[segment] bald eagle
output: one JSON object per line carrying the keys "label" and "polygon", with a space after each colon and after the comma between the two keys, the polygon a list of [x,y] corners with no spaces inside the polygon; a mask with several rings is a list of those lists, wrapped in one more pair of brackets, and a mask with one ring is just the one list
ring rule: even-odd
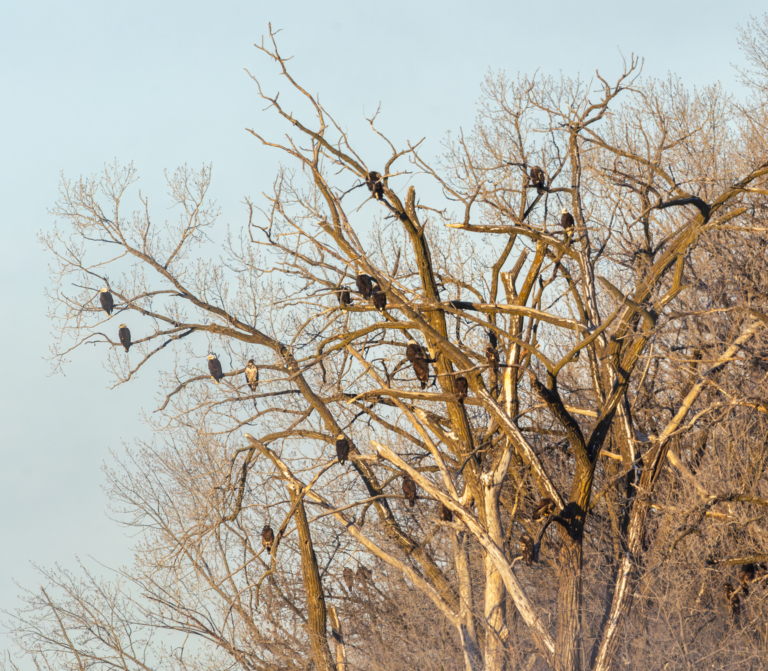
{"label": "bald eagle", "polygon": [[224,378],[223,374],[221,364],[217,357],[211,353],[207,358],[209,371],[212,378],[218,386],[220,380]]}
{"label": "bald eagle", "polygon": [[371,580],[372,574],[371,570],[361,564],[358,567],[356,576],[359,580],[367,582]]}
{"label": "bald eagle", "polygon": [[425,353],[422,347],[414,340],[410,338],[406,351],[406,357],[411,364],[413,368],[417,378],[420,382],[422,389],[425,389],[429,381],[429,364]]}
{"label": "bald eagle", "polygon": [[411,508],[415,506],[417,495],[417,491],[416,484],[410,476],[404,475],[402,482],[402,489],[403,493],[407,499]]}
{"label": "bald eagle", "polygon": [[738,579],[745,597],[749,596],[749,590],[748,586],[755,578],[755,565],[750,563],[740,566],[738,573]]}
{"label": "bald eagle", "polygon": [[355,575],[353,570],[349,567],[345,567],[343,571],[343,578],[349,592],[351,592],[353,588]]}
{"label": "bald eagle", "polygon": [[439,516],[442,521],[448,522],[452,522],[453,518],[453,514],[450,508],[449,508],[442,503],[440,503],[439,510]]}
{"label": "bald eagle", "polygon": [[552,499],[548,497],[546,497],[540,500],[532,516],[532,519],[539,520],[554,513],[555,505]]}
{"label": "bald eagle", "polygon": [[132,344],[130,331],[125,324],[121,324],[118,333],[120,341],[124,348],[126,352],[128,352]]}
{"label": "bald eagle", "polygon": [[466,378],[462,376],[457,376],[454,381],[454,385],[455,393],[457,401],[462,402],[466,399],[468,392],[468,382]]}
{"label": "bald eagle", "polygon": [[536,188],[538,193],[540,194],[544,191],[545,183],[545,176],[543,170],[537,166],[533,166],[530,170],[530,174],[531,186]]}
{"label": "bald eagle", "polygon": [[562,228],[566,230],[572,229],[574,225],[574,219],[571,213],[569,213],[567,209],[563,208],[562,210],[560,222]]}
{"label": "bald eagle", "polygon": [[381,200],[384,195],[382,178],[381,174],[375,171],[370,171],[367,176],[366,183],[368,189],[376,200]]}
{"label": "bald eagle", "polygon": [[271,552],[271,549],[274,542],[274,533],[270,525],[268,524],[263,527],[261,534],[262,542],[263,547],[269,552]]}
{"label": "bald eagle", "polygon": [[258,386],[259,382],[259,370],[255,363],[254,359],[250,359],[247,363],[245,370],[245,375],[247,383],[251,390],[255,392]]}
{"label": "bald eagle", "polygon": [[727,581],[723,586],[724,597],[728,606],[730,614],[734,619],[738,619],[740,612],[740,600],[738,595],[734,593],[733,586]]}
{"label": "bald eagle", "polygon": [[493,330],[488,330],[488,338],[490,343],[493,348],[497,348],[498,346],[498,340],[497,336]]}
{"label": "bald eagle", "polygon": [[375,290],[372,295],[372,301],[374,306],[379,312],[383,312],[385,310],[387,303],[386,295],[377,285]]}
{"label": "bald eagle", "polygon": [[338,300],[340,305],[345,306],[349,306],[351,303],[351,297],[349,289],[347,287],[343,287],[342,289],[337,292]]}
{"label": "bald eagle", "polygon": [[99,296],[101,307],[110,317],[113,311],[114,303],[113,296],[107,287],[100,290]]}
{"label": "bald eagle", "polygon": [[358,290],[361,294],[366,300],[370,299],[373,292],[373,278],[370,276],[365,274],[361,274],[356,277],[356,283]]}
{"label": "bald eagle", "polygon": [[530,567],[534,560],[534,542],[532,537],[527,533],[523,533],[520,537],[520,548],[522,557],[526,564]]}
{"label": "bald eagle", "polygon": [[350,449],[350,445],[348,440],[343,433],[339,433],[336,438],[336,442],[335,444],[337,457],[340,464],[344,464],[348,457]]}

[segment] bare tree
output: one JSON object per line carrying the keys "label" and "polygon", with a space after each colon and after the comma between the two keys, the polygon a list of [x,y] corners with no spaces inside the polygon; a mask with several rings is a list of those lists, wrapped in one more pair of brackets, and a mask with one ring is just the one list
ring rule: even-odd
{"label": "bare tree", "polygon": [[[622,664],[655,669],[688,669],[706,662],[764,669],[768,642],[766,625],[766,367],[768,307],[767,223],[768,163],[764,113],[766,22],[757,22],[741,36],[755,69],[746,75],[755,95],[745,104],[715,87],[691,94],[678,80],[644,81],[634,58],[613,81],[491,76],[485,81],[479,119],[472,132],[449,138],[437,167],[421,156],[418,143],[397,147],[368,121],[391,155],[383,166],[366,163],[341,125],[293,77],[272,33],[260,48],[289,84],[291,107],[254,77],[259,93],[290,130],[282,141],[251,134],[286,158],[262,209],[248,201],[248,225],[215,259],[208,236],[217,214],[207,200],[211,171],[177,171],[168,181],[180,220],[158,226],[145,200],[133,208],[134,169],[114,167],[95,179],[64,183],[55,213],[65,224],[41,239],[57,260],[50,305],[61,337],[52,354],[56,367],[85,343],[103,351],[118,384],[127,383],[155,356],[166,362],[159,407],[151,420],[158,442],[141,447],[108,473],[114,505],[143,534],[134,567],[113,584],[54,570],[46,574],[52,590],[28,594],[28,608],[11,622],[20,646],[42,666],[294,669],[609,669]],[[122,320],[132,331],[129,352],[114,324]],[[112,295],[112,315],[95,297]]]}

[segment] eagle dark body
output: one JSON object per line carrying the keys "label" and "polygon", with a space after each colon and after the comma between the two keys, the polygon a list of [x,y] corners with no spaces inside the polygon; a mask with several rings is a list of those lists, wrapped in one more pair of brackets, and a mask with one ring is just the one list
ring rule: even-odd
{"label": "eagle dark body", "polygon": [[500,364],[500,359],[499,354],[497,348],[490,344],[486,348],[485,354],[487,362],[490,368],[495,375],[498,375]]}
{"label": "eagle dark body", "polygon": [[573,228],[575,222],[573,217],[571,213],[567,212],[563,212],[561,216],[560,223],[562,228],[566,230]]}
{"label": "eagle dark body", "polygon": [[738,572],[738,579],[745,597],[749,596],[749,590],[748,586],[755,578],[755,564],[750,564],[741,565]]}
{"label": "eagle dark body", "polygon": [[530,175],[531,186],[536,187],[540,194],[544,188],[545,182],[545,176],[543,170],[537,166],[533,166],[530,170],[529,177]]}
{"label": "eagle dark body", "polygon": [[129,331],[128,327],[124,324],[120,326],[118,334],[119,335],[119,339],[124,348],[127,353],[131,346],[132,342],[130,330]]}
{"label": "eagle dark body", "polygon": [[530,567],[534,560],[534,542],[532,537],[527,533],[523,533],[520,537],[520,549],[522,557],[526,564]]}
{"label": "eagle dark body", "polygon": [[453,518],[453,513],[448,507],[441,503],[439,507],[439,515],[441,520],[447,522],[452,522]]}
{"label": "eagle dark body", "polygon": [[350,445],[348,440],[343,434],[339,434],[336,439],[336,443],[335,444],[337,457],[340,464],[344,464],[348,457],[350,449]]}
{"label": "eagle dark body", "polygon": [[357,570],[356,576],[360,582],[361,581],[367,582],[371,580],[372,574],[371,570],[365,566],[361,564]]}
{"label": "eagle dark body", "polygon": [[102,289],[99,294],[100,303],[103,310],[110,316],[112,314],[114,306],[114,301],[113,296],[109,290]]}
{"label": "eagle dark body", "polygon": [[383,311],[386,307],[387,303],[386,294],[379,289],[378,291],[374,291],[372,295],[372,301],[375,308],[379,311]]}
{"label": "eagle dark body", "polygon": [[425,389],[429,381],[429,363],[422,347],[414,341],[408,343],[406,350],[406,357],[411,364],[415,374],[421,385],[421,389]]}
{"label": "eagle dark body", "polygon": [[488,332],[488,337],[490,345],[494,348],[498,348],[498,340],[497,336],[494,331],[490,330]]}
{"label": "eagle dark body", "polygon": [[466,398],[468,394],[468,382],[466,378],[462,376],[457,376],[454,381],[455,394],[458,401],[463,402]]}
{"label": "eagle dark body", "polygon": [[361,294],[366,300],[370,299],[373,292],[373,278],[370,276],[365,274],[361,274],[356,277],[356,285],[358,290]]}
{"label": "eagle dark body", "polygon": [[407,475],[403,477],[402,484],[402,490],[409,503],[410,507],[414,508],[417,496],[417,492],[416,485],[412,478]]}
{"label": "eagle dark body", "polygon": [[253,359],[248,360],[245,370],[245,375],[247,383],[251,390],[255,392],[258,386],[259,380],[259,371]]}
{"label": "eagle dark body", "polygon": [[219,381],[224,377],[222,370],[221,364],[217,357],[211,355],[208,359],[208,364],[209,372],[211,376],[218,385]]}
{"label": "eagle dark body", "polygon": [[274,533],[270,525],[266,524],[263,528],[261,534],[262,540],[262,544],[267,551],[271,551],[272,546],[274,542]]}
{"label": "eagle dark body", "polygon": [[338,300],[340,305],[347,306],[351,305],[351,296],[350,292],[347,288],[343,288],[337,292]]}
{"label": "eagle dark body", "polygon": [[355,575],[353,570],[349,567],[345,567],[343,571],[343,578],[348,590],[351,592],[353,588]]}
{"label": "eagle dark body", "polygon": [[540,500],[533,514],[532,518],[535,520],[540,520],[554,513],[555,509],[555,505],[552,499],[547,497]]}
{"label": "eagle dark body", "polygon": [[380,200],[382,199],[384,195],[382,178],[381,174],[375,171],[369,171],[366,181],[367,187],[375,199]]}

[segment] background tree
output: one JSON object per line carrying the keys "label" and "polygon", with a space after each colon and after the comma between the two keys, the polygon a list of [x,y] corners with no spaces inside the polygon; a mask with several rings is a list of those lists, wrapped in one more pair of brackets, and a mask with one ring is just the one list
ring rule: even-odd
{"label": "background tree", "polygon": [[[614,81],[489,76],[473,132],[449,138],[437,168],[419,154],[419,143],[397,147],[369,123],[392,153],[384,165],[368,164],[330,113],[292,77],[272,35],[260,48],[289,83],[290,103],[254,84],[290,132],[282,141],[251,134],[286,158],[262,209],[248,202],[248,225],[215,259],[209,237],[217,212],[207,199],[211,171],[178,170],[168,182],[180,220],[158,226],[144,201],[132,210],[135,170],[115,166],[96,179],[64,182],[56,214],[66,225],[41,238],[56,260],[51,296],[52,316],[61,336],[53,355],[57,366],[84,343],[100,345],[119,384],[128,382],[155,356],[166,362],[158,411],[149,418],[158,439],[131,452],[108,471],[112,501],[127,523],[141,531],[135,565],[112,584],[54,569],[11,623],[19,646],[43,666],[143,668],[503,668],[608,669],[621,664],[670,669],[703,664],[764,669],[768,642],[765,621],[766,393],[766,183],[768,176],[764,108],[766,22],[755,24],[741,36],[755,69],[744,75],[754,96],[740,103],[716,87],[691,94],[678,80],[642,81],[634,59]],[[130,327],[133,345],[127,354],[117,336],[120,321]],[[105,286],[113,297],[114,313],[107,316],[97,296]],[[258,367],[258,383],[244,376],[249,359]],[[262,543],[264,525],[272,527],[275,541]]]}

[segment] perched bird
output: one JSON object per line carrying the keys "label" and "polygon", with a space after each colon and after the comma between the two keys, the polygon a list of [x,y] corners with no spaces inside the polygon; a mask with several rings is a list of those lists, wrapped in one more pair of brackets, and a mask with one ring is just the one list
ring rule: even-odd
{"label": "perched bird", "polygon": [[353,588],[355,575],[353,570],[349,567],[345,567],[343,571],[343,578],[349,592],[351,592]]}
{"label": "perched bird", "polygon": [[250,359],[247,363],[245,370],[245,375],[247,383],[251,390],[255,392],[258,386],[259,382],[259,370],[255,363],[254,359]]}
{"label": "perched bird", "polygon": [[358,580],[367,582],[371,580],[372,574],[371,570],[361,564],[358,567],[356,575]]}
{"label": "perched bird", "polygon": [[448,507],[441,503],[439,507],[439,516],[442,521],[448,522],[452,522],[453,518],[453,513]]}
{"label": "perched bird", "polygon": [[737,619],[740,614],[740,600],[738,595],[734,593],[733,586],[727,581],[723,586],[724,595],[731,617]]}
{"label": "perched bird", "polygon": [[738,573],[738,578],[744,595],[746,598],[749,594],[748,586],[755,578],[755,565],[750,563],[740,566]]}
{"label": "perched bird", "polygon": [[345,306],[349,306],[351,303],[351,295],[349,289],[346,287],[342,287],[337,293],[338,300],[340,305]]}
{"label": "perched bird", "polygon": [[466,399],[468,392],[468,382],[466,378],[462,376],[459,376],[454,379],[455,394],[457,401],[462,402]]}
{"label": "perched bird", "polygon": [[110,316],[113,312],[114,304],[113,296],[107,287],[100,290],[99,297],[101,306],[104,311]]}
{"label": "perched bird", "polygon": [[487,362],[490,368],[495,375],[498,375],[500,364],[500,359],[499,354],[497,348],[490,344],[486,348],[485,353]]}
{"label": "perched bird", "polygon": [[530,174],[531,186],[537,188],[538,193],[542,193],[544,189],[545,183],[545,176],[543,170],[537,166],[533,166],[530,170]]}
{"label": "perched bird", "polygon": [[370,276],[365,274],[361,274],[356,277],[356,283],[358,290],[361,294],[366,300],[370,299],[373,292],[373,278]]}
{"label": "perched bird", "polygon": [[523,533],[520,537],[519,543],[522,557],[526,564],[530,567],[534,560],[534,542],[532,537],[527,533]]}
{"label": "perched bird", "polygon": [[539,520],[551,515],[555,509],[555,505],[552,499],[548,497],[546,497],[540,500],[532,516],[532,519]]}
{"label": "perched bird", "polygon": [[217,357],[215,355],[211,354],[207,356],[208,362],[208,366],[210,374],[213,379],[218,385],[220,380],[224,378],[223,374],[221,364]]}
{"label": "perched bird", "polygon": [[429,363],[422,347],[414,340],[410,338],[406,351],[406,357],[411,364],[413,368],[417,378],[420,382],[422,389],[425,389],[429,381]]}
{"label": "perched bird", "polygon": [[566,230],[572,229],[574,225],[574,219],[571,213],[569,213],[567,209],[563,208],[562,210],[560,222],[562,228]]}
{"label": "perched bird", "polygon": [[348,457],[350,449],[350,445],[348,440],[343,433],[339,433],[336,438],[336,442],[335,444],[337,457],[340,464],[344,464]]}
{"label": "perched bird", "polygon": [[376,200],[381,200],[384,195],[382,178],[381,174],[375,171],[369,171],[366,181],[366,185],[373,196]]}
{"label": "perched bird", "polygon": [[412,509],[415,505],[417,494],[416,484],[410,476],[407,475],[403,477],[402,484],[402,489],[403,493],[409,502],[410,506]]}
{"label": "perched bird", "polygon": [[493,330],[488,330],[488,338],[490,343],[493,348],[497,348],[498,346],[498,340],[497,336]]}
{"label": "perched bird", "polygon": [[271,549],[274,542],[274,533],[270,525],[268,524],[263,527],[261,534],[263,547],[269,552],[271,552]]}
{"label": "perched bird", "polygon": [[120,341],[124,348],[127,353],[130,348],[132,343],[130,330],[128,328],[125,324],[121,324],[118,333]]}
{"label": "perched bird", "polygon": [[383,312],[386,307],[387,302],[386,295],[377,285],[376,289],[378,289],[372,293],[372,301],[374,306],[379,312]]}

